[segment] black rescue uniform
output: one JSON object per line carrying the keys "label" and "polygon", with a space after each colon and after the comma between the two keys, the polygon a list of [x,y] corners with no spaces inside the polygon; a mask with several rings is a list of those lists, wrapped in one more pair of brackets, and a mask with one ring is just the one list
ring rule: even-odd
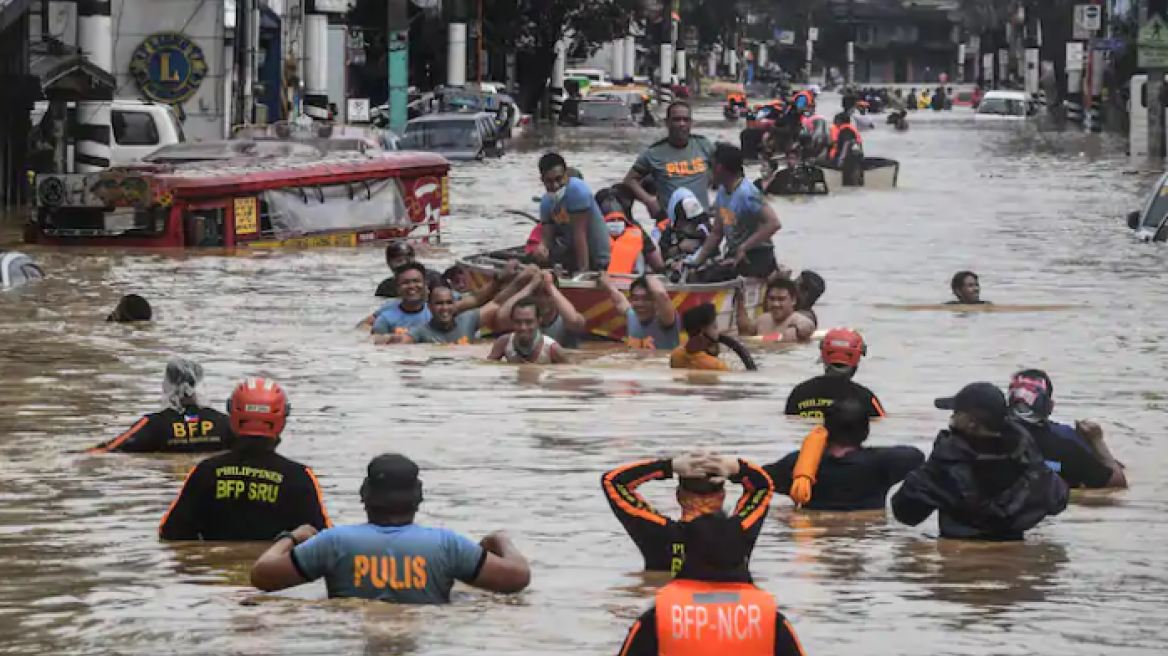
{"label": "black rescue uniform", "polygon": [[[602,486],[610,506],[642,554],[646,571],[668,571],[676,575],[684,562],[684,542],[681,523],[661,515],[635,490],[646,481],[671,479],[673,475],[671,459],[639,462],[617,468],[603,475]],[[752,551],[767,513],[774,489],[770,476],[761,468],[744,460],[739,460],[740,472],[729,480],[743,486],[744,492],[736,505],[734,513],[747,535],[748,548]]]}
{"label": "black rescue uniform", "polygon": [[868,407],[870,417],[885,417],[886,415],[882,405],[876,396],[867,388],[844,376],[828,375],[824,374],[810,379],[799,384],[791,391],[786,404],[785,414],[789,415],[813,418],[822,418],[824,409],[840,399],[851,397],[857,398]]}
{"label": "black rescue uniform", "polygon": [[231,448],[235,438],[231,431],[229,418],[221,412],[208,408],[189,406],[181,413],[171,408],[143,416],[127,431],[114,439],[91,449],[90,453],[124,452],[129,453],[188,453],[222,451]]}
{"label": "black rescue uniform", "polygon": [[210,457],[198,464],[189,474],[180,493],[161,522],[159,534],[165,540],[270,541],[283,531],[291,531],[307,523],[319,531],[330,527],[317,479],[309,468],[271,451],[237,451]]}
{"label": "black rescue uniform", "polygon": [[[919,449],[909,446],[861,447],[838,458],[825,453],[820,463],[811,500],[802,506],[808,510],[841,511],[884,510],[888,491],[925,462],[925,456]],[[789,491],[793,482],[793,470],[801,452],[795,451],[765,468],[779,491]]]}

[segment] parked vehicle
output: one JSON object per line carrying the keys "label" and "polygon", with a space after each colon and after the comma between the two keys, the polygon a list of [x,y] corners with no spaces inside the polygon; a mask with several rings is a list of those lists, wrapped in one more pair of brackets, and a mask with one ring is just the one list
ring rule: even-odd
{"label": "parked vehicle", "polygon": [[482,160],[486,157],[498,157],[504,155],[504,145],[495,125],[493,115],[485,112],[456,113],[425,114],[408,122],[399,146],[403,149],[436,153],[452,161]]}
{"label": "parked vehicle", "polygon": [[[137,100],[117,99],[112,101],[111,116],[111,166],[120,166],[136,162],[160,147],[186,141],[180,121],[171,106]],[[74,136],[77,132],[76,103],[68,103],[65,134],[67,139],[68,163],[72,164],[74,155]],[[49,102],[44,101],[36,103],[31,115],[32,125],[39,126],[48,119]]]}

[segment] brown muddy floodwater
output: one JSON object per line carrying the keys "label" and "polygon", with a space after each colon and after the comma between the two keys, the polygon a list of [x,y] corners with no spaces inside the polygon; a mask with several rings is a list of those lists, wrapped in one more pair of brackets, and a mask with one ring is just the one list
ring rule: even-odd
{"label": "brown muddy floodwater", "polygon": [[[371,293],[386,273],[381,249],[265,253],[232,257],[31,250],[46,264],[51,280],[0,296],[0,652],[69,654],[615,654],[632,619],[648,605],[655,586],[639,574],[641,559],[600,496],[599,475],[620,462],[705,446],[769,463],[796,447],[806,428],[781,416],[788,389],[817,370],[815,348],[761,354],[760,370],[698,385],[667,370],[664,357],[634,363],[622,357],[544,370],[481,364],[486,348],[374,347],[351,326],[378,304]],[[916,113],[906,134],[880,127],[865,135],[869,154],[900,159],[902,187],[894,191],[847,191],[815,200],[775,201],[784,226],[777,241],[781,261],[821,272],[829,287],[818,308],[822,323],[862,328],[871,347],[858,379],[877,391],[892,416],[874,429],[873,444],[911,443],[926,450],[947,417],[930,402],[976,379],[1005,383],[1016,367],[1044,366],[1057,382],[1059,419],[1097,418],[1134,486],[1129,492],[1077,496],[1066,512],[1015,545],[938,543],[934,521],[910,529],[879,513],[852,517],[793,513],[788,499],[777,497],[754,554],[753,571],[791,619],[809,654],[889,656],[1164,654],[1168,587],[1168,450],[1163,429],[1168,295],[1163,245],[1136,245],[1122,220],[1150,180],[1121,157],[1082,158],[1083,140],[1009,126],[974,129],[969,113]],[[157,541],[156,526],[193,458],[77,455],[157,408],[163,363],[175,353],[197,358],[207,369],[203,398],[220,408],[234,381],[249,375],[273,376],[288,389],[294,409],[281,451],[316,468],[334,522],[363,522],[357,491],[368,459],[384,451],[404,451],[422,464],[427,490],[422,520],[478,536],[507,529],[534,564],[533,586],[517,598],[500,598],[464,589],[448,607],[410,608],[324,600],[323,584],[264,598],[247,586],[247,570],[261,546],[167,545]],[[495,162],[456,168],[446,245],[421,258],[445,266],[457,255],[522,242],[530,226],[500,210],[530,209],[543,140]],[[594,132],[558,136],[559,147],[590,181],[614,181],[628,169],[637,147],[659,137],[658,130],[617,135]],[[980,273],[984,297],[1003,305],[1072,305],[1071,310],[968,313],[896,309],[947,300],[950,276],[967,267]],[[121,293],[140,292],[155,304],[157,323],[140,329],[103,321]],[[737,138],[709,107],[697,129],[719,140]],[[673,510],[671,485],[650,485],[648,498]]]}

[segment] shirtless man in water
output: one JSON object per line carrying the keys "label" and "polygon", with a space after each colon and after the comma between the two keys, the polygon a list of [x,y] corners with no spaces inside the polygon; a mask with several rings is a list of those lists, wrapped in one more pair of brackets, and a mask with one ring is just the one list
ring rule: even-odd
{"label": "shirtless man in water", "polygon": [[736,307],[738,331],[740,336],[769,335],[778,335],[778,341],[792,341],[805,342],[810,340],[815,329],[815,324],[805,313],[795,311],[798,301],[798,286],[793,280],[781,278],[772,281],[766,286],[764,307],[767,312],[753,321],[749,315],[743,295],[739,294],[736,300]]}
{"label": "shirtless man in water", "polygon": [[536,302],[530,298],[525,298],[515,303],[510,312],[510,323],[513,329],[512,333],[497,338],[488,356],[489,360],[499,361],[504,360],[509,363],[550,364],[570,362],[557,342],[544,334],[540,327]]}

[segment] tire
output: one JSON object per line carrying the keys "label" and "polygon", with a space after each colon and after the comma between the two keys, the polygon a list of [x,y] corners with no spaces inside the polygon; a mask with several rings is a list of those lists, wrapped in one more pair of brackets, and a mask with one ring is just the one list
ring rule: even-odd
{"label": "tire", "polygon": [[757,371],[758,367],[748,349],[740,342],[735,338],[725,335],[720,335],[718,340],[721,345],[725,346],[735,353],[742,363],[747,371]]}

